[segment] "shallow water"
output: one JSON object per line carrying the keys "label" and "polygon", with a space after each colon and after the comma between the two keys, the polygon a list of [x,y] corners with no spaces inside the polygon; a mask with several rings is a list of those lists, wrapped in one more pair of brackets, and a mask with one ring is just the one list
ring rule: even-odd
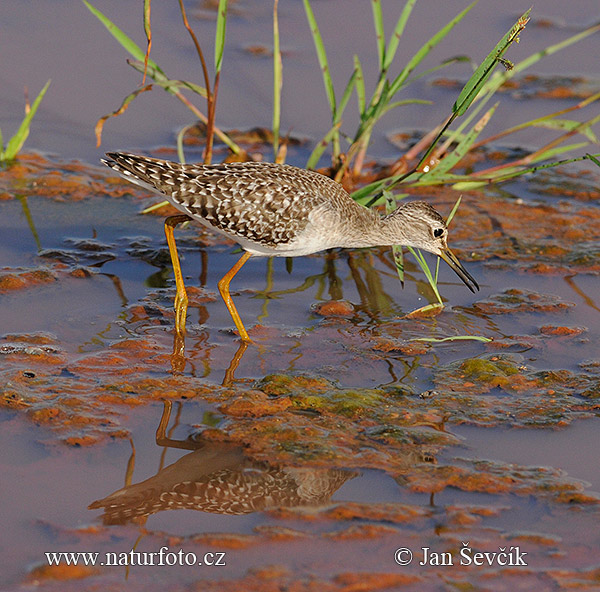
{"label": "shallow water", "polygon": [[[409,259],[406,286],[401,290],[388,250],[340,251],[295,259],[289,274],[284,260],[251,260],[235,278],[231,291],[256,344],[241,353],[229,316],[216,291],[216,282],[237,258],[231,245],[193,226],[176,232],[190,299],[184,360],[173,356],[174,288],[160,217],[139,212],[155,200],[96,166],[101,151],[93,147],[92,128],[98,116],[114,109],[139,80],[123,64],[123,54],[81,4],[39,2],[36,13],[25,15],[20,2],[2,3],[8,71],[1,74],[0,98],[7,107],[0,122],[6,140],[19,121],[22,84],[33,94],[52,75],[53,83],[34,122],[27,146],[55,156],[25,155],[18,167],[0,172],[0,424],[3,521],[3,589],[23,589],[42,581],[46,589],[141,589],[265,590],[299,585],[301,589],[337,590],[461,587],[541,589],[597,585],[599,468],[594,445],[598,439],[600,301],[596,298],[600,236],[597,203],[598,172],[590,167],[570,168],[465,196],[451,230],[451,244],[482,288],[473,296],[444,264],[439,272],[446,309],[433,319],[404,316],[433,299],[423,276]],[[271,5],[246,1],[230,19],[218,119],[224,128],[269,125],[271,62],[243,50],[249,44],[269,44]],[[284,51],[284,126],[315,139],[329,126],[320,76],[300,3],[283,3],[280,7]],[[174,129],[190,121],[185,111],[157,92],[140,98],[123,117],[106,125],[103,148],[149,150],[151,146],[172,144]],[[44,551],[129,552],[140,551],[226,552],[226,567],[47,568]],[[438,58],[469,51],[476,59],[527,6],[482,2],[440,49]],[[369,14],[363,15],[365,36],[342,30],[335,3],[314,3],[340,89],[356,51],[368,73],[375,59]],[[510,59],[531,53],[596,21],[594,2],[577,2],[568,8],[553,0],[536,16],[550,18],[549,26],[530,25]],[[445,116],[456,91],[424,82],[411,90],[436,102],[397,112],[378,133],[371,156],[388,160],[396,154],[384,135],[391,130],[425,129]],[[169,72],[194,73],[198,67],[180,28],[176,7],[153,4],[157,58]],[[574,104],[572,99],[540,99],[534,81],[520,90],[532,96],[506,95],[489,132]],[[551,57],[536,72],[584,75],[595,85],[594,39]],[[451,18],[460,7],[422,2],[406,34],[407,52]],[[460,566],[460,550],[467,541],[474,550],[491,552],[517,545],[527,554],[527,566]],[[140,34],[139,9],[108,1],[100,6],[128,31]],[[117,518],[101,507],[87,508],[127,484],[133,494]],[[161,505],[180,481],[194,485],[187,509],[164,511]],[[420,564],[425,547],[453,558],[453,565]],[[433,190],[430,200],[446,214],[459,195]],[[493,342],[419,340],[459,335],[486,336]],[[416,558],[404,567],[393,560],[395,549],[410,548]],[[168,443],[154,434],[170,403]],[[541,145],[544,135],[535,131],[519,138],[523,145]],[[200,19],[193,26],[212,39],[212,22]],[[318,307],[344,300],[343,315]],[[306,146],[291,152],[291,162],[302,165]],[[456,66],[443,77],[464,79],[467,73]],[[359,15],[360,2],[345,2],[348,15]],[[225,494],[214,489],[219,478],[227,483]],[[244,505],[240,514],[221,513]]]}

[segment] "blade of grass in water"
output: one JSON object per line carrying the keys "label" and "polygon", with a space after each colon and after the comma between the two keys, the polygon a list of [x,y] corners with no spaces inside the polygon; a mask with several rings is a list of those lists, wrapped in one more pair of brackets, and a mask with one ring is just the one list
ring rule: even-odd
{"label": "blade of grass in water", "polygon": [[[156,70],[153,66],[149,65],[147,69],[147,74],[162,88],[171,94],[176,95],[181,88],[187,88],[206,99],[207,93],[206,88],[200,86],[194,83],[184,80],[177,80],[168,78],[162,71]],[[128,59],[127,63],[139,72],[144,72],[144,64],[139,61]]]}
{"label": "blade of grass in water", "polygon": [[24,214],[33,237],[36,244],[37,250],[38,252],[42,250],[42,245],[32,216],[29,208],[27,200],[27,196],[21,195],[16,195],[17,198],[21,204]]}
{"label": "blade of grass in water", "polygon": [[382,64],[382,68],[385,72],[389,69],[393,61],[398,48],[399,42],[416,1],[417,0],[408,0],[406,3],[398,20],[389,42],[385,51],[385,58]]}
{"label": "blade of grass in water", "polygon": [[[481,90],[492,73],[488,65],[498,63],[499,49],[504,52],[508,46],[518,38],[518,34],[526,25],[527,12],[516,23],[496,46],[469,80],[461,92],[453,108],[452,116],[447,121],[421,158],[418,164],[409,172],[367,185],[352,194],[353,199],[361,200],[375,194],[375,201],[379,200],[378,194],[385,188],[389,189],[402,182],[415,185],[428,184],[420,180],[427,174],[418,172],[423,164],[425,163],[452,122],[460,113],[464,113],[476,97],[473,93],[475,89]],[[392,89],[401,86],[410,72],[405,72],[408,70],[412,71],[430,50],[433,45],[439,42],[465,15],[475,5],[475,1],[437,33],[434,37],[421,48],[392,84]],[[452,179],[451,175],[447,172],[436,179],[431,178],[434,183],[442,183]]]}
{"label": "blade of grass in water", "polygon": [[29,135],[31,122],[37,111],[40,104],[46,93],[51,81],[48,80],[28,110],[17,131],[10,139],[2,152],[2,144],[0,140],[0,161],[14,159],[21,149]]}
{"label": "blade of grass in water", "polygon": [[[574,105],[529,121],[513,126],[502,131],[487,139],[476,143],[473,147],[474,148],[496,141],[511,134],[529,127],[546,127],[552,129],[565,129],[569,131],[581,123],[574,120],[560,119],[561,116],[576,110],[580,110],[594,102],[600,98],[600,91]],[[594,142],[598,142],[596,136],[588,129],[578,131]]]}
{"label": "blade of grass in water", "polygon": [[356,84],[356,81],[359,76],[359,71],[355,68],[347,84],[341,99],[336,109],[336,117],[334,123],[341,122],[341,118],[344,111],[352,94],[352,92]]}
{"label": "blade of grass in water", "polygon": [[493,341],[491,338],[481,336],[471,335],[460,335],[458,336],[454,336],[442,338],[425,337],[412,339],[414,341],[431,342],[438,343],[456,341],[472,340],[486,343]]}
{"label": "blade of grass in water", "polygon": [[169,205],[170,202],[166,200],[163,201],[152,205],[142,210],[141,214],[147,214],[157,210],[165,206]]}
{"label": "blade of grass in water", "polygon": [[224,49],[226,28],[228,0],[220,0],[218,8],[217,19],[215,42],[215,53],[214,57],[215,61],[215,73],[219,73],[221,69]]}
{"label": "blade of grass in water", "polygon": [[380,0],[372,0],[371,3],[373,15],[373,19],[376,35],[376,41],[378,53],[379,70],[383,70],[383,66],[385,59],[385,35],[382,11]]}
{"label": "blade of grass in water", "polygon": [[407,248],[415,258],[423,271],[439,303],[443,306],[443,302],[437,286],[436,281],[430,269],[424,256],[420,250],[407,247]]}
{"label": "blade of grass in water", "polygon": [[[425,152],[414,170],[419,170],[433,152],[435,147],[455,118],[463,115],[475,100],[490,77],[496,65],[501,62],[501,57],[512,43],[518,40],[518,36],[528,22],[530,9],[524,13],[498,43],[493,50],[489,53],[466,83],[453,106],[452,114],[433,142]],[[405,179],[411,173],[408,173],[395,184]],[[476,112],[471,114],[469,120],[476,115]],[[468,123],[463,122],[463,126]]]}
{"label": "blade of grass in water", "polygon": [[365,93],[365,88],[364,77],[361,63],[357,55],[354,55],[354,70],[357,74],[355,80],[355,85],[357,96],[359,112],[362,113],[365,111],[366,102]]}
{"label": "blade of grass in water", "polygon": [[335,119],[336,107],[336,102],[334,89],[329,68],[327,56],[322,37],[311,6],[309,0],[303,0],[305,10],[311,31],[319,63],[321,70],[327,98],[332,116]]}
{"label": "blade of grass in water", "polygon": [[351,77],[348,82],[343,95],[336,112],[336,116],[330,129],[325,135],[320,142],[316,145],[307,162],[306,168],[313,168],[317,165],[319,160],[331,141],[333,145],[333,160],[337,159],[339,155],[339,131],[342,121],[342,115],[352,94],[353,89],[359,76],[359,71],[355,69]]}
{"label": "blade of grass in water", "polygon": [[[331,115],[334,132],[331,137],[332,149],[332,157],[334,161],[338,160],[340,153],[340,142],[339,133],[335,126],[341,118],[341,112],[338,108],[336,100],[334,88],[329,68],[327,56],[322,37],[311,6],[309,0],[303,0],[306,14],[313,40],[322,74],[323,81]],[[347,85],[347,89],[351,86],[352,85]]]}
{"label": "blade of grass in water", "polygon": [[457,211],[460,204],[462,200],[462,196],[459,196],[452,209],[446,220],[446,225],[449,226]]}
{"label": "blade of grass in water", "polygon": [[274,78],[273,85],[273,115],[272,119],[273,145],[274,160],[277,161],[279,148],[281,110],[282,72],[282,61],[280,49],[280,41],[278,17],[278,0],[274,0],[273,15],[273,74]]}
{"label": "blade of grass in water", "polygon": [[513,66],[510,70],[498,71],[490,78],[487,80],[481,89],[480,94],[475,98],[481,102],[458,128],[457,133],[463,130],[477,114],[477,113],[502,85],[536,63],[544,57],[548,56],[573,44],[600,30],[600,25],[597,25],[582,32],[572,36],[567,39],[546,48],[529,56]]}
{"label": "blade of grass in water", "polygon": [[[600,30],[600,25],[597,25],[582,32],[572,36],[567,39],[546,48],[529,56],[518,63],[513,65],[512,69],[503,71],[497,71],[483,86],[477,99],[480,99],[480,103],[469,117],[468,116],[455,132],[458,133],[476,116],[478,110],[486,103],[503,84],[536,63],[543,58],[567,47],[575,43]],[[454,140],[451,136],[450,141]]]}
{"label": "blade of grass in water", "polygon": [[[399,279],[401,283],[402,287],[404,287],[404,268],[402,246],[398,245],[393,245],[392,250],[394,261]],[[396,197],[389,191],[384,191],[383,196],[386,201],[386,213],[389,214],[395,210],[397,206]]]}
{"label": "blade of grass in water", "polygon": [[195,127],[195,124],[191,124],[185,126],[180,129],[177,135],[176,141],[177,145],[177,151],[179,162],[184,165],[186,162],[183,143],[184,137],[187,132]]}
{"label": "blade of grass in water", "polygon": [[339,132],[340,123],[337,123],[327,132],[320,142],[316,145],[311,154],[306,164],[306,169],[314,169],[317,165],[322,155],[331,141],[334,135]]}

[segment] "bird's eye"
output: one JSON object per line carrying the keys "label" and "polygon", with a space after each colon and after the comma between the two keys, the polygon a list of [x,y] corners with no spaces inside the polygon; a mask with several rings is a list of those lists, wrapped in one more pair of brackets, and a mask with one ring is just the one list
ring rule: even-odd
{"label": "bird's eye", "polygon": [[436,228],[433,232],[434,237],[437,238],[441,237],[444,233],[444,229],[442,228]]}

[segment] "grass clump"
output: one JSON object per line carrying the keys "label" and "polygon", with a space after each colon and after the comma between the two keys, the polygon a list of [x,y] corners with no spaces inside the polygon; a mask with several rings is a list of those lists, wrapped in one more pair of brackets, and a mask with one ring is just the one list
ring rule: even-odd
{"label": "grass clump", "polygon": [[[395,66],[400,41],[417,0],[406,0],[388,40],[385,36],[381,0],[370,0],[378,58],[378,72],[373,92],[367,93],[362,65],[357,55],[353,56],[353,70],[339,99],[333,84],[325,46],[310,0],[302,0],[323,79],[327,103],[331,116],[331,127],[316,144],[306,163],[306,168],[317,168],[327,153],[331,156],[330,176],[355,190],[351,196],[366,206],[384,205],[391,210],[404,195],[394,195],[393,189],[447,184],[458,190],[477,189],[492,183],[500,183],[541,169],[586,159],[599,165],[598,154],[586,154],[563,160],[555,160],[560,156],[598,142],[593,126],[600,121],[600,114],[581,122],[568,118],[569,114],[600,100],[600,92],[571,107],[522,123],[485,140],[479,139],[499,104],[488,105],[500,87],[545,57],[600,31],[600,25],[593,26],[514,64],[505,57],[512,43],[518,42],[529,20],[531,9],[525,11],[484,58],[461,90],[447,117],[397,160],[384,175],[373,180],[365,174],[365,161],[372,135],[377,125],[386,114],[407,104],[428,102],[419,98],[398,100],[397,94],[418,79],[458,61],[468,61],[464,56],[446,60],[427,70],[419,71],[420,65],[431,52],[478,3],[473,2],[442,27],[415,52],[402,67]],[[214,76],[212,84],[201,47],[187,20],[182,0],[178,0],[183,22],[192,39],[202,66],[204,87],[190,81],[170,79],[151,57],[150,0],[145,0],[144,25],[148,42],[145,52],[87,0],[82,0],[133,58],[128,63],[135,69],[182,102],[196,117],[206,124],[205,162],[211,162],[214,135],[240,159],[247,158],[245,151],[215,125],[215,110],[224,48],[228,1],[219,0],[214,47]],[[540,127],[557,131],[557,137],[537,150],[508,162],[467,174],[458,172],[460,163],[473,150],[528,127]],[[283,76],[278,19],[278,0],[273,1],[273,156],[276,163],[285,161],[285,141],[281,137],[281,92]],[[118,109],[100,119],[96,130],[99,144],[104,123],[109,117],[120,115],[139,94],[150,89],[152,84],[138,88],[126,97]],[[442,300],[437,285],[437,270],[431,271],[421,252],[412,251],[430,284],[439,306]],[[343,118],[346,107],[354,94],[358,103],[359,117],[352,132],[343,132],[342,125],[349,125]],[[187,91],[206,99],[206,114],[187,98]],[[400,281],[404,279],[402,253],[398,247],[393,252]],[[182,146],[184,127],[177,139],[180,161],[184,158]],[[575,136],[581,136],[581,142],[568,143]],[[455,129],[450,128],[460,117],[462,122]],[[458,201],[449,217],[448,223],[458,208]]]}

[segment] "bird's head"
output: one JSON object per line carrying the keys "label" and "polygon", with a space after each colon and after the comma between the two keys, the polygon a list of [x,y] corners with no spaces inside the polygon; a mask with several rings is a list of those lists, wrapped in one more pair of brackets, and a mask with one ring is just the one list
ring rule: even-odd
{"label": "bird's head", "polygon": [[427,203],[422,201],[404,202],[393,212],[383,219],[391,234],[395,237],[394,244],[409,246],[428,251],[438,256],[448,264],[471,291],[479,290],[479,286],[475,280],[466,270],[447,245],[448,231],[445,221],[435,209]]}

